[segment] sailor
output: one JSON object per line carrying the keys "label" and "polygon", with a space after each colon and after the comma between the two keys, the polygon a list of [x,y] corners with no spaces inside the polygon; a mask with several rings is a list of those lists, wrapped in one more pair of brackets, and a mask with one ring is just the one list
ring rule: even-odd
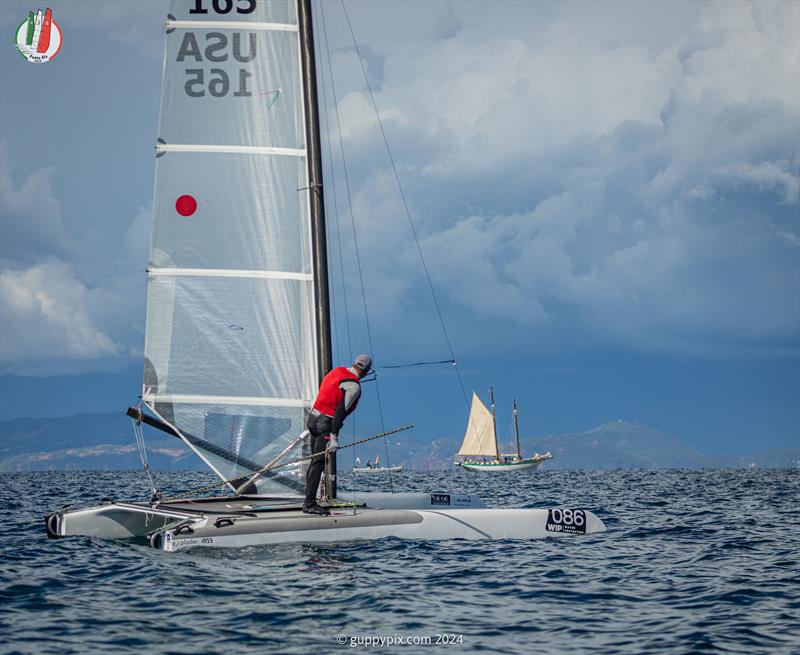
{"label": "sailor", "polygon": [[368,459],[367,466],[367,468],[372,468],[371,461],[371,459]]}
{"label": "sailor", "polygon": [[[336,367],[327,374],[323,380],[308,420],[307,427],[311,435],[311,452],[334,454],[338,448],[338,434],[346,417],[355,410],[361,394],[360,380],[370,372],[373,362],[369,355],[361,354],[356,357],[351,367]],[[325,456],[321,454],[311,459],[306,476],[306,493],[303,508],[304,513],[325,515],[329,514],[329,510],[319,505],[316,499],[316,495],[321,475],[325,465]]]}

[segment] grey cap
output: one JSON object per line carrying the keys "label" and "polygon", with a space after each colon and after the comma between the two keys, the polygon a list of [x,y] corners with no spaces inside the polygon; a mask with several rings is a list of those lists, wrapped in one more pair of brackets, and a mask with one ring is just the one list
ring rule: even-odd
{"label": "grey cap", "polygon": [[352,365],[356,367],[366,371],[370,370],[372,366],[372,359],[369,355],[365,354],[359,354],[354,360]]}

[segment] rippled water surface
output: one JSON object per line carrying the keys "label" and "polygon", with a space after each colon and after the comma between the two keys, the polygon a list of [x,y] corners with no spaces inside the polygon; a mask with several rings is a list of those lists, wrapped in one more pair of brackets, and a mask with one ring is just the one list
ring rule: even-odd
{"label": "rippled water surface", "polygon": [[[81,499],[90,504],[104,497],[144,499],[147,487],[140,472],[34,473],[0,475],[4,513],[0,565],[0,653],[322,653],[359,650],[412,653],[481,651],[547,653],[692,653],[697,652],[800,653],[800,517],[800,471],[776,471],[534,472],[494,478],[466,473],[404,473],[393,477],[395,490],[446,490],[478,493],[493,505],[543,507],[558,505],[592,509],[605,521],[610,531],[601,535],[532,541],[408,542],[392,539],[366,543],[273,546],[235,550],[199,550],[169,554],[133,544],[84,538],[46,539],[42,514]],[[178,491],[206,482],[202,473],[160,474],[165,491]],[[392,646],[364,645],[366,639],[383,637],[396,641]],[[357,481],[376,490],[387,483],[372,479]],[[428,638],[440,644],[398,644]],[[340,485],[353,484],[344,474]]]}

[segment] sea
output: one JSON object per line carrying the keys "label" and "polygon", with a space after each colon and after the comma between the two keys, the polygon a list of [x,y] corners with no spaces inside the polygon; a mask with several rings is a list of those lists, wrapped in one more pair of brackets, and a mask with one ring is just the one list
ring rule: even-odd
{"label": "sea", "polygon": [[[47,539],[43,514],[73,502],[93,503],[105,497],[130,500],[148,497],[148,482],[141,471],[4,473],[0,477],[3,510],[0,549],[0,653],[104,654],[147,653],[204,654],[385,652],[390,653],[715,653],[800,654],[800,470],[549,471],[545,469],[500,477],[465,472],[406,472],[389,477],[340,475],[340,487],[358,490],[456,491],[478,494],[495,507],[564,507],[592,509],[609,527],[605,534],[533,540],[415,542],[395,539],[320,545],[303,544],[166,553],[135,543],[87,538]],[[207,473],[157,473],[158,485],[170,494],[208,483]]]}

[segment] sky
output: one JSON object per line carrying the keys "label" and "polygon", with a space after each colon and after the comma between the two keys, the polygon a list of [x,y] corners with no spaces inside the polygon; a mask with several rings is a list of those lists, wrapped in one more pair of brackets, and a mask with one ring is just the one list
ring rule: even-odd
{"label": "sky", "polygon": [[[540,435],[587,430],[612,419],[635,421],[671,433],[706,453],[741,455],[765,448],[800,447],[800,2],[521,2],[349,0],[346,5],[467,392],[496,388],[499,413],[510,413],[511,397],[519,399],[523,434]],[[10,36],[34,4],[5,0],[0,7],[0,127],[0,419],[67,415],[80,411],[124,411],[141,389],[146,280],[166,1],[49,2],[65,36],[61,53],[49,64],[32,65],[17,55]],[[344,276],[333,257],[334,349],[340,363],[350,357],[343,308],[346,289],[354,351],[369,351],[335,127],[336,117],[326,62],[330,52],[376,365],[450,358],[340,3],[328,0],[314,8],[321,79],[325,87],[323,149],[332,153],[336,189],[328,188],[329,239],[335,235],[332,194],[336,194],[345,263]],[[418,440],[462,433],[467,412],[451,366],[379,371],[380,395],[386,426],[414,421]],[[357,424],[367,430],[379,424],[375,385],[367,388]]]}

